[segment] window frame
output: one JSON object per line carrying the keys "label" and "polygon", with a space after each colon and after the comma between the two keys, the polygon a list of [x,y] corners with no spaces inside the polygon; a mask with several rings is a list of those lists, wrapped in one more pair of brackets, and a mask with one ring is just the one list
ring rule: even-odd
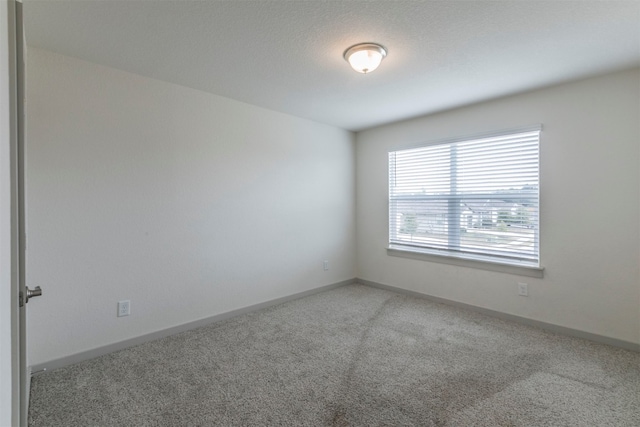
{"label": "window frame", "polygon": [[[540,247],[540,195],[541,191],[540,176],[542,124],[538,124],[529,126],[437,140],[406,146],[398,147],[388,150],[387,168],[387,214],[388,238],[387,255],[422,260],[502,272],[533,277],[542,277],[544,268],[541,266]],[[391,154],[401,151],[440,145],[450,145],[457,143],[489,138],[496,138],[530,132],[538,132],[537,151],[537,172],[538,176],[537,201],[537,219],[534,229],[537,259],[533,261],[516,259],[510,260],[504,257],[493,257],[489,254],[471,254],[462,252],[456,253],[451,249],[449,244],[443,249],[425,247],[421,245],[412,245],[393,243],[392,232],[393,226],[397,231],[397,217],[391,213],[392,203],[392,173],[389,158]],[[439,198],[434,196],[434,199],[444,199],[444,196]]]}

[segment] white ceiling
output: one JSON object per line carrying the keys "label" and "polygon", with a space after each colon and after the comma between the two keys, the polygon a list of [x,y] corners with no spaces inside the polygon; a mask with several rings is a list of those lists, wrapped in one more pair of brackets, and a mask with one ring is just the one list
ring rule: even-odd
{"label": "white ceiling", "polygon": [[[23,0],[27,44],[52,51],[351,130],[361,130],[373,126],[575,79],[640,65],[640,1],[295,1],[273,0],[251,1],[118,1],[114,0],[56,1]],[[343,50],[357,42],[379,42],[390,51],[378,70],[368,75],[357,74],[342,58]]]}

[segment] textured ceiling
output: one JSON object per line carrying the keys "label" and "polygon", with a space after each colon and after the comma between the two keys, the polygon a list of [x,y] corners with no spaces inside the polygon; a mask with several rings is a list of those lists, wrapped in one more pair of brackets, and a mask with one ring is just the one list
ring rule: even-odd
{"label": "textured ceiling", "polygon": [[[606,1],[298,1],[127,1],[105,0],[82,1],[24,0],[25,27],[28,45],[41,48],[150,77],[174,83],[351,130],[357,130],[587,76],[640,65],[640,1]],[[388,47],[389,54],[377,71],[367,75],[355,73],[342,58],[343,50],[357,42],[375,41]]]}

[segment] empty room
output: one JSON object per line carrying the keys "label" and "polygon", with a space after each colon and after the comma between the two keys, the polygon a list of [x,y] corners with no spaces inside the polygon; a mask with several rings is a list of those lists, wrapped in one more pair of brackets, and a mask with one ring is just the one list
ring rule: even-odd
{"label": "empty room", "polygon": [[1,234],[0,426],[640,426],[640,1],[352,1],[2,0]]}

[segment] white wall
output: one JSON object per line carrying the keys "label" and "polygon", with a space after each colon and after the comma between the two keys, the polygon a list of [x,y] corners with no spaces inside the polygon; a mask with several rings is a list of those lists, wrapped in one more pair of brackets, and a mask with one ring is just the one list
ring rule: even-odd
{"label": "white wall", "polygon": [[[640,343],[639,206],[640,104],[640,71],[636,69],[558,86],[381,127],[358,133],[356,146],[357,170],[357,255],[358,277],[376,282],[635,343]],[[388,240],[387,207],[387,151],[401,147],[427,141],[541,123],[544,127],[541,138],[541,262],[546,271],[543,280],[481,270],[388,256],[385,250]],[[529,298],[517,296],[517,281],[529,283]]]}
{"label": "white wall", "polygon": [[[38,364],[108,344],[356,276],[381,283],[627,341],[640,343],[640,208],[640,128],[640,70],[633,70],[581,81],[359,132],[354,153],[353,134],[342,130],[33,48],[29,49],[27,178],[28,284],[43,286],[45,295],[29,303],[29,342],[30,364]],[[541,255],[546,277],[539,279],[387,256],[387,150],[420,142],[534,124],[544,124],[541,143]],[[116,318],[116,302],[122,299],[132,300],[132,316]],[[517,297],[517,281],[529,282],[530,297]],[[330,260],[330,271],[322,271],[323,259]]]}
{"label": "white wall", "polygon": [[[29,305],[29,341],[29,364],[37,364],[209,316],[355,277],[355,143],[350,132],[193,90],[32,48],[28,51],[27,98],[27,279],[30,286],[42,285],[44,294]],[[131,299],[131,317],[116,318],[117,300]],[[330,271],[323,271],[322,260],[330,260]]]}

